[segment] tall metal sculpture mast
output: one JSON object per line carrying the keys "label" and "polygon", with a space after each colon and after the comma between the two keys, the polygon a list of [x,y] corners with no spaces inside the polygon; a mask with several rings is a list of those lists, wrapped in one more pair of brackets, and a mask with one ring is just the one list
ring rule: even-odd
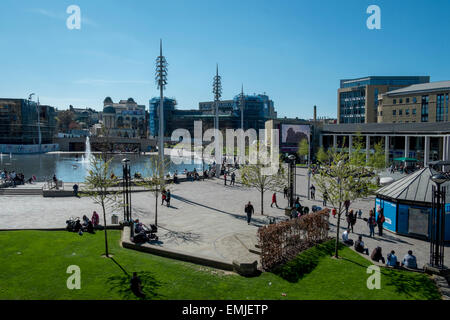
{"label": "tall metal sculpture mast", "polygon": [[165,57],[163,56],[162,49],[162,40],[160,40],[160,54],[156,60],[156,75],[155,79],[157,83],[158,87],[160,91],[159,119],[159,150],[160,164],[162,165],[164,162],[164,98],[163,91],[167,83],[167,66],[168,64]]}
{"label": "tall metal sculpture mast", "polygon": [[245,102],[243,88],[243,84],[242,84],[240,97],[241,121],[241,129],[244,130],[244,106]]}
{"label": "tall metal sculpture mast", "polygon": [[[221,78],[218,73],[218,64],[216,64],[216,75],[213,80],[214,105],[215,109],[214,128],[216,132],[220,130],[219,125],[219,102],[222,93]],[[220,157],[221,153],[221,150],[219,150],[219,138],[217,135],[215,138],[215,143],[216,165],[216,176],[220,177],[220,167],[221,161]]]}

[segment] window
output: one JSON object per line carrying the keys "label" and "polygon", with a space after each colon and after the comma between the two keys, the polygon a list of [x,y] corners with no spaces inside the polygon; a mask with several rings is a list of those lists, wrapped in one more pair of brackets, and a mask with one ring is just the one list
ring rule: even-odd
{"label": "window", "polygon": [[415,115],[416,115],[416,109],[414,109],[416,108],[412,109],[412,114]]}
{"label": "window", "polygon": [[449,99],[449,95],[447,92],[445,95],[445,121],[448,121],[448,113]]}
{"label": "window", "polygon": [[429,96],[427,95],[423,95],[421,101],[421,121],[424,122],[428,122],[428,112]]}
{"label": "window", "polygon": [[409,115],[409,109],[405,109],[405,115]]}
{"label": "window", "polygon": [[408,98],[406,98],[406,103],[409,103],[410,101],[410,99]]}
{"label": "window", "polygon": [[402,104],[403,103],[403,99],[400,98],[399,100],[399,104]]}
{"label": "window", "polygon": [[399,110],[399,116],[403,115],[402,114],[402,111],[404,110],[400,109]]}
{"label": "window", "polygon": [[392,110],[393,117],[394,116],[396,115],[396,110]]}
{"label": "window", "polygon": [[444,94],[438,94],[436,97],[436,122],[440,122],[444,121]]}
{"label": "window", "polygon": [[397,102],[397,100],[395,99],[393,99],[393,104],[396,104]]}
{"label": "window", "polygon": [[413,103],[417,103],[417,98],[415,97],[413,97]]}

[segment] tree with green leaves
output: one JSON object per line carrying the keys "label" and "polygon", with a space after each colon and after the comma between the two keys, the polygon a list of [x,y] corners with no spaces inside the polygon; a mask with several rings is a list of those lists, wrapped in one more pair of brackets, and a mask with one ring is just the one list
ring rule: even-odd
{"label": "tree with green leaves", "polygon": [[364,154],[364,162],[358,153],[358,146],[351,155],[349,160],[349,154],[342,149],[339,153],[335,150],[331,152],[329,162],[323,162],[314,177],[315,183],[322,194],[326,193],[328,197],[328,202],[337,210],[337,225],[336,236],[335,257],[338,257],[340,222],[342,213],[345,212],[344,203],[347,200],[351,202],[361,197],[364,197],[374,193],[377,188],[376,179],[376,172],[377,168],[373,166],[373,162],[366,162]]}
{"label": "tree with green leaves", "polygon": [[324,163],[328,161],[329,157],[329,154],[325,151],[323,147],[320,147],[317,152],[316,154],[316,158],[320,163]]}
{"label": "tree with green leaves", "polygon": [[106,215],[107,209],[115,209],[122,206],[122,202],[119,196],[120,192],[114,190],[113,188],[118,186],[118,180],[116,176],[111,177],[111,172],[110,167],[112,159],[105,161],[101,155],[97,157],[93,156],[90,160],[88,175],[86,176],[82,195],[89,197],[96,203],[102,207],[104,223],[105,245],[105,251],[106,257],[109,257],[108,247]]}
{"label": "tree with green leaves", "polygon": [[299,155],[301,159],[305,159],[305,158],[309,153],[309,144],[307,139],[303,139],[299,142],[298,149],[298,155]]}

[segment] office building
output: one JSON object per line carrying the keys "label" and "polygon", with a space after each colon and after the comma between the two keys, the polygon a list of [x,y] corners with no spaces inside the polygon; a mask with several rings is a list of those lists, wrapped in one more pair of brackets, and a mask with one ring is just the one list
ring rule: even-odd
{"label": "office building", "polygon": [[380,96],[380,103],[378,107],[378,122],[388,123],[441,122],[449,121],[449,105],[450,81],[436,82],[412,85],[407,87],[387,92]]}
{"label": "office building", "polygon": [[340,88],[338,89],[337,106],[337,115],[338,123],[376,123],[378,119],[377,117],[378,113],[379,100],[379,95],[391,91],[415,84],[429,83],[430,76],[370,76],[366,77],[353,79],[345,79],[340,81]]}

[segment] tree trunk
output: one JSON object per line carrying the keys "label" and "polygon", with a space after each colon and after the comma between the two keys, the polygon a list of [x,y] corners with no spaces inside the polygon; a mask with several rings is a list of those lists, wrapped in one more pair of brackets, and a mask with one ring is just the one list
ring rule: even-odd
{"label": "tree trunk", "polygon": [[263,206],[264,201],[263,203],[264,196],[264,193],[265,192],[261,191],[261,215],[264,215],[263,207],[264,205]]}
{"label": "tree trunk", "polygon": [[157,226],[157,221],[158,211],[157,207],[158,209],[158,193],[156,193],[155,198],[155,226]]}
{"label": "tree trunk", "polygon": [[335,249],[335,257],[338,258],[339,239],[340,224],[341,212],[341,202],[339,205],[338,219],[337,224],[336,236]]}
{"label": "tree trunk", "polygon": [[106,221],[106,212],[105,207],[103,201],[102,203],[103,214],[104,220],[104,226],[105,242],[105,253],[106,257],[109,257],[108,248],[107,234]]}

